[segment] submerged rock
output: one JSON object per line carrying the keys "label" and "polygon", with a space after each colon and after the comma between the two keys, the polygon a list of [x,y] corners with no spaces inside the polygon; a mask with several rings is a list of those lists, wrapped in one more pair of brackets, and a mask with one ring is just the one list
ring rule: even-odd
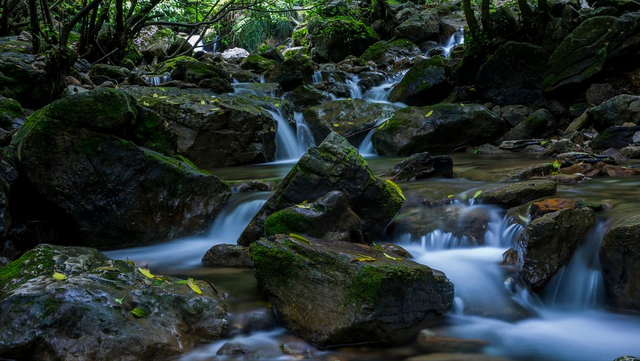
{"label": "submerged rock", "polygon": [[605,299],[608,304],[621,309],[640,310],[640,217],[632,216],[617,223],[606,234],[600,250],[600,257],[605,285]]}
{"label": "submerged rock", "polygon": [[495,204],[507,206],[518,206],[538,198],[555,194],[557,187],[553,181],[540,180],[535,181],[515,182],[481,188],[481,193],[475,198],[479,201],[486,204]]}
{"label": "submerged rock", "polygon": [[323,141],[331,132],[335,132],[346,138],[353,145],[357,147],[361,142],[369,131],[376,127],[379,123],[391,117],[398,108],[389,104],[371,103],[361,99],[354,99],[350,100],[337,100],[328,102],[309,108],[304,111],[304,115],[305,121],[311,130],[317,144]]}
{"label": "submerged rock", "polygon": [[448,156],[436,156],[432,158],[428,152],[414,154],[383,174],[387,176],[391,176],[393,181],[402,181],[415,180],[433,177],[454,178],[453,167],[453,160]]}
{"label": "submerged rock", "polygon": [[[401,340],[409,336],[426,323],[446,313],[452,306],[454,293],[452,284],[443,273],[404,259],[391,259],[384,256],[382,252],[367,246],[354,243],[312,240],[308,244],[283,237],[275,240],[263,239],[251,245],[251,257],[255,265],[255,276],[276,310],[280,324],[299,336],[321,347],[356,343]],[[373,258],[372,262],[357,261],[364,257]]]}
{"label": "submerged rock", "polygon": [[175,156],[175,139],[164,120],[155,113],[137,105],[133,98],[122,92],[109,89],[100,89],[64,98],[34,113],[14,137],[12,143],[17,149],[16,155],[21,175],[43,199],[51,203],[54,208],[51,215],[57,217],[59,227],[70,238],[57,240],[61,242],[102,247],[164,240],[201,233],[208,228],[216,212],[221,209],[230,194],[229,187],[218,178],[200,170],[179,156]]}
{"label": "submerged rock", "polygon": [[531,221],[525,228],[517,240],[515,248],[518,253],[517,267],[520,275],[525,283],[535,292],[540,292],[555,274],[570,261],[575,251],[583,240],[588,232],[595,223],[595,212],[589,208],[577,208],[567,207],[551,213],[546,213]]}
{"label": "submerged rock", "polygon": [[446,152],[462,146],[480,145],[488,142],[492,142],[507,130],[507,126],[505,122],[480,104],[451,104],[443,103],[430,106],[420,107],[409,107],[397,111],[389,121],[378,128],[373,135],[372,140],[375,149],[382,155],[394,156],[401,155],[409,155],[420,152]]}
{"label": "submerged rock", "polygon": [[[0,357],[37,360],[114,360],[133,360],[175,357],[203,342],[209,342],[227,336],[230,317],[222,296],[210,283],[195,281],[203,294],[197,294],[185,284],[178,284],[175,278],[152,279],[145,276],[128,262],[108,259],[95,249],[41,245],[0,270],[0,312],[4,316],[0,327]],[[54,279],[54,271],[64,276],[63,280]]]}
{"label": "submerged rock", "polygon": [[358,153],[357,149],[350,145],[346,139],[335,133],[331,133],[319,146],[310,148],[278,186],[273,195],[265,204],[244,231],[238,240],[238,244],[247,246],[264,236],[267,217],[286,208],[315,201],[333,191],[339,191],[343,193],[351,210],[362,220],[362,242],[370,243],[399,210],[404,200],[392,185],[376,177],[369,168],[366,162]]}

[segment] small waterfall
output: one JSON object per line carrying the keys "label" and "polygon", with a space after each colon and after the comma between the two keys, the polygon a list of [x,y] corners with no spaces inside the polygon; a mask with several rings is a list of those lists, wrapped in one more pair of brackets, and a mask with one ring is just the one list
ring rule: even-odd
{"label": "small waterfall", "polygon": [[151,86],[158,86],[163,83],[165,83],[172,80],[171,79],[169,75],[170,74],[164,74],[162,75],[156,75],[146,76],[148,75],[143,76],[143,79]]}
{"label": "small waterfall", "polygon": [[455,236],[449,232],[443,232],[440,230],[436,230],[426,235],[421,237],[421,246],[424,250],[431,251],[435,251],[455,249],[464,248],[471,246],[471,244],[466,236],[459,238]]}
{"label": "small waterfall", "polygon": [[569,264],[556,274],[547,286],[543,298],[544,303],[552,308],[585,309],[590,309],[602,304],[604,291],[602,275],[600,269],[599,250],[607,228],[605,222],[599,222],[588,234],[584,241],[575,252]]}
{"label": "small waterfall", "polygon": [[295,133],[283,115],[281,110],[275,111],[271,110],[267,110],[277,122],[276,141],[276,161],[297,159],[302,155],[299,150],[298,139]]}
{"label": "small waterfall", "polygon": [[353,99],[362,99],[363,95],[362,90],[358,84],[359,80],[360,80],[357,74],[349,74],[347,80],[346,79],[346,84],[349,88],[350,92],[350,98]]}
{"label": "small waterfall", "polygon": [[383,119],[376,123],[374,128],[370,130],[360,144],[358,148],[359,153],[363,156],[376,156],[375,150],[372,143],[372,137],[376,129],[381,125],[389,119]]}
{"label": "small waterfall", "polygon": [[410,69],[405,69],[388,78],[381,84],[377,86],[373,87],[365,92],[362,98],[369,101],[376,102],[388,103],[388,98],[392,90],[394,85],[400,82],[409,70]]}
{"label": "small waterfall", "polygon": [[461,28],[453,34],[447,41],[443,47],[443,54],[445,58],[448,58],[453,47],[457,45],[464,44],[464,30],[465,29]]}
{"label": "small waterfall", "polygon": [[490,213],[491,219],[487,227],[484,240],[485,245],[492,247],[505,248],[513,246],[518,236],[523,231],[524,227],[518,223],[514,223],[512,218],[508,217],[502,217],[495,211]]}
{"label": "small waterfall", "polygon": [[320,71],[315,71],[312,77],[312,84],[318,84],[322,82],[323,80],[322,72]]}
{"label": "small waterfall", "polygon": [[189,44],[194,47],[193,51],[196,52],[201,51],[206,52],[204,48],[203,39],[199,36],[201,35],[191,35],[187,40]]}
{"label": "small waterfall", "polygon": [[307,152],[310,147],[315,146],[315,142],[312,133],[310,129],[306,123],[303,114],[300,112],[295,112],[294,117],[296,121],[296,133],[298,144],[298,154],[302,155]]}

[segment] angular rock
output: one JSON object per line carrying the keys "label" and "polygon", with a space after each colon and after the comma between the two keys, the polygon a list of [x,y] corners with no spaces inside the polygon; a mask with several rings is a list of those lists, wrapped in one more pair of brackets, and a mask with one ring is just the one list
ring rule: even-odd
{"label": "angular rock", "polygon": [[627,158],[632,159],[640,159],[640,146],[629,146],[624,148],[620,149],[620,153]]}
{"label": "angular rock", "polygon": [[440,30],[439,27],[439,17],[435,9],[427,9],[411,16],[406,20],[396,27],[394,35],[399,38],[405,38],[415,43],[425,40],[430,40],[439,41]]}
{"label": "angular rock", "polygon": [[542,83],[548,55],[545,50],[538,46],[527,43],[521,43],[510,41],[498,48],[479,70],[476,81],[476,86],[486,99],[498,105],[530,102],[542,97]]}
{"label": "angular rock", "polygon": [[[269,300],[275,307],[280,324],[295,334],[321,347],[356,343],[401,340],[418,330],[420,326],[441,316],[451,308],[453,299],[453,286],[443,273],[404,259],[398,260],[385,257],[383,253],[367,246],[353,243],[311,240],[308,244],[284,237],[274,240],[263,239],[251,245],[251,257],[255,265],[254,272],[259,284],[265,291]],[[357,262],[364,256],[374,258],[375,262]]]}
{"label": "angular rock", "polygon": [[507,206],[518,206],[535,199],[555,194],[557,187],[555,183],[550,181],[526,181],[522,182],[507,183],[496,186],[491,186],[480,189],[483,191],[475,198],[479,201],[486,204],[495,204]]}
{"label": "angular rock", "polygon": [[21,127],[24,123],[26,119],[24,111],[19,102],[12,99],[0,96],[0,128],[9,131]]}
{"label": "angular rock", "polygon": [[249,256],[249,249],[238,245],[226,244],[221,244],[214,246],[208,250],[202,259],[202,263],[207,266],[238,267],[243,267],[252,268],[253,264]]}
{"label": "angular rock", "polygon": [[613,126],[621,126],[625,123],[640,124],[640,96],[623,94],[618,95],[595,107],[587,110],[588,119],[596,130],[601,131]]}
{"label": "angular rock", "polygon": [[493,141],[507,130],[507,126],[504,121],[481,105],[477,104],[443,104],[422,107],[410,107],[399,110],[389,121],[378,128],[373,135],[372,139],[374,147],[380,155],[396,156],[401,155],[409,155],[420,152],[447,152],[459,147],[478,145]]}
{"label": "angular rock", "polygon": [[444,99],[450,93],[453,88],[447,78],[444,59],[440,57],[435,57],[428,59],[423,59],[417,62],[407,73],[398,84],[395,85],[388,98],[389,102],[400,102],[409,105],[420,106],[438,103]]}
{"label": "angular rock", "polygon": [[34,108],[44,105],[49,100],[49,96],[47,87],[39,81],[45,73],[43,70],[31,65],[37,61],[33,55],[10,52],[4,53],[0,51],[0,96],[11,98],[17,100],[25,107]]}
{"label": "angular rock", "polygon": [[175,68],[171,73],[171,79],[178,80],[182,80],[189,83],[197,84],[204,80],[216,78],[221,79],[221,81],[229,83],[229,75],[223,68],[217,65],[201,62],[194,59],[186,59],[182,60],[175,61]]}
{"label": "angular rock", "polygon": [[378,35],[368,26],[362,22],[352,18],[342,17],[337,17],[333,18],[328,18],[321,21],[315,20],[310,22],[307,28],[310,39],[320,57],[331,62],[338,62],[350,55],[358,56],[362,55],[367,48],[380,40]]}
{"label": "angular rock", "polygon": [[121,67],[105,64],[94,64],[88,74],[94,84],[99,86],[108,81],[118,84],[122,83],[130,77],[132,73],[127,68]]}
{"label": "angular rock", "polygon": [[394,105],[368,102],[362,99],[352,99],[350,100],[337,100],[328,102],[315,106],[309,108],[304,111],[304,118],[312,133],[317,144],[323,141],[331,132],[335,132],[346,138],[353,145],[358,147],[369,131],[373,129],[384,120],[388,119],[395,113],[398,108]]}
{"label": "angular rock", "polygon": [[537,139],[543,139],[547,138],[556,133],[556,121],[552,114],[547,109],[539,109],[531,114],[522,122],[517,125],[517,126],[506,133],[502,139],[506,140]]}
{"label": "angular rock", "polygon": [[364,63],[371,61],[375,63],[380,69],[393,69],[396,63],[407,58],[422,55],[422,51],[412,42],[405,39],[398,39],[390,42],[384,41],[379,41],[370,47],[358,58]]}
{"label": "angular rock", "polygon": [[640,126],[634,126],[630,127],[622,126],[612,126],[599,133],[592,142],[592,149],[597,150],[605,150],[610,148],[621,149],[634,144],[634,137],[638,131],[640,133]]}
{"label": "angular rock", "polygon": [[312,147],[298,162],[275,190],[274,194],[265,204],[243,232],[238,240],[238,244],[247,246],[265,235],[266,218],[281,210],[308,202],[316,200],[332,191],[341,191],[347,198],[349,207],[362,221],[362,242],[371,243],[380,232],[399,210],[403,202],[403,198],[390,183],[381,180],[374,175],[358,152],[346,139],[335,133],[331,133],[318,147]]}
{"label": "angular rock", "polygon": [[600,257],[605,287],[605,298],[608,304],[614,307],[638,311],[640,307],[640,216],[631,216],[615,224],[606,234],[600,250]]}
{"label": "angular rock", "polygon": [[285,95],[285,98],[293,103],[297,111],[301,112],[310,107],[316,106],[331,100],[331,99],[328,95],[312,86],[308,85],[300,85],[290,92]]}
{"label": "angular rock", "polygon": [[453,167],[453,160],[448,156],[436,156],[432,158],[428,152],[414,154],[384,173],[387,176],[391,176],[393,181],[403,181],[423,179],[433,177],[454,178]]}
{"label": "angular rock", "polygon": [[[196,281],[203,294],[196,294],[187,285],[175,283],[179,280],[171,277],[163,282],[148,278],[127,262],[110,260],[95,249],[41,245],[0,270],[0,311],[4,317],[0,327],[0,356],[9,358],[37,360],[113,360],[115,354],[120,361],[175,357],[203,342],[208,342],[223,338],[227,335],[230,317],[222,295],[209,283]],[[145,315],[141,318],[131,313],[135,309],[143,310]],[[67,278],[59,281],[53,277],[55,271]]]}
{"label": "angular rock", "polygon": [[538,218],[531,221],[525,228],[517,240],[515,247],[518,253],[517,267],[520,275],[525,283],[535,292],[540,292],[550,280],[564,265],[568,264],[576,250],[590,229],[595,223],[595,212],[589,208],[567,208],[554,212],[545,214]]}
{"label": "angular rock", "polygon": [[166,240],[202,232],[208,228],[214,216],[230,195],[229,187],[218,178],[198,169],[178,156],[172,158],[171,149],[175,150],[175,140],[165,121],[155,113],[137,105],[133,98],[122,92],[109,89],[100,89],[60,99],[33,114],[13,138],[21,176],[32,185],[42,198],[56,207],[59,219],[58,227],[66,232],[69,239],[59,240],[68,243],[103,247]]}

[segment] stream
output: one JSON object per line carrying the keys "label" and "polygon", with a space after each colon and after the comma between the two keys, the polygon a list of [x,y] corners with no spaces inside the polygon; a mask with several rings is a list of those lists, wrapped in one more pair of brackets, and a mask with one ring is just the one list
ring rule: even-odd
{"label": "stream", "polygon": [[[512,271],[500,265],[503,253],[514,243],[523,228],[506,215],[506,210],[495,206],[465,203],[465,211],[483,212],[490,221],[486,227],[485,246],[471,246],[467,240],[439,230],[417,237],[402,235],[384,241],[399,243],[414,256],[413,260],[444,272],[454,284],[456,296],[453,311],[428,329],[442,336],[484,341],[479,353],[514,360],[610,360],[623,355],[640,355],[640,315],[618,313],[604,307],[598,250],[611,220],[640,208],[640,181],[636,178],[595,178],[573,186],[558,186],[558,197],[566,196],[609,205],[610,209],[600,213],[598,220],[567,266],[557,273],[541,295],[533,295],[513,282]],[[233,325],[228,339],[201,346],[182,356],[181,361],[228,360],[234,357],[216,355],[227,342],[241,343],[260,350],[261,359],[295,360],[301,353],[314,360],[404,360],[426,354],[417,344],[348,346],[321,351],[280,327],[264,332],[243,333],[241,329],[248,313],[267,308],[267,300],[260,294],[251,269],[203,267],[199,260],[212,245],[234,242],[272,192],[234,193],[207,234],[155,245],[104,252],[111,258],[130,259],[141,265],[147,264],[153,273],[207,279],[228,295]],[[444,189],[461,193],[498,181],[505,172],[544,162],[529,154],[486,155],[452,154],[457,179],[431,179],[399,183],[408,199],[421,199],[435,190]],[[299,158],[314,142],[300,112],[295,115],[297,125],[293,128],[278,111],[269,112],[278,123],[276,163],[210,170],[230,184],[248,180],[277,182],[285,176]],[[384,83],[365,92],[360,91],[355,79],[348,79],[352,97],[377,102],[385,102],[392,86],[404,76],[405,71],[392,76]],[[372,129],[359,147],[373,172],[379,173],[398,163],[402,158],[377,157],[371,144]],[[237,93],[252,93],[251,85],[234,84]],[[301,351],[283,355],[282,348]],[[322,74],[315,73],[314,82],[322,81]],[[447,53],[454,44],[447,43]]]}

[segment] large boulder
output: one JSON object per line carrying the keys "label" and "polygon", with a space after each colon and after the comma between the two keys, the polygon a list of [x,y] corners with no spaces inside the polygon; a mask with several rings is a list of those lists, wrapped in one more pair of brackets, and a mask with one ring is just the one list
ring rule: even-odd
{"label": "large boulder", "polygon": [[171,78],[175,80],[182,80],[189,83],[199,84],[201,81],[206,80],[218,79],[229,87],[221,87],[229,92],[233,91],[229,83],[230,78],[228,74],[221,66],[213,64],[198,61],[194,59],[182,59],[175,62],[175,67],[171,73]]}
{"label": "large boulder", "polygon": [[34,55],[10,52],[5,53],[0,53],[0,96],[12,98],[20,102],[22,105],[34,108],[46,104],[49,97],[43,84],[39,81],[45,74],[44,70],[31,65],[37,61]]}
{"label": "large boulder", "polygon": [[7,98],[0,95],[0,128],[9,131],[21,127],[24,123],[26,119],[25,113],[19,102],[13,99]]}
{"label": "large boulder", "polygon": [[399,210],[403,202],[402,195],[389,183],[381,180],[374,175],[356,149],[347,140],[336,133],[331,133],[319,146],[310,148],[278,186],[273,194],[243,232],[238,240],[238,244],[246,246],[256,241],[265,235],[265,222],[268,217],[283,209],[319,199],[332,191],[341,191],[347,198],[347,203],[351,211],[362,220],[361,242],[371,243],[378,234]]}
{"label": "large boulder", "polygon": [[509,41],[497,49],[486,62],[481,66],[476,79],[476,87],[487,100],[499,105],[523,103],[538,99],[542,96],[542,83],[548,55],[545,50],[538,46],[527,43],[521,43]]}
{"label": "large boulder", "polygon": [[317,144],[321,142],[333,131],[348,139],[353,146],[358,146],[369,131],[374,128],[381,122],[391,117],[398,108],[389,104],[373,103],[360,99],[353,99],[349,100],[337,100],[328,102],[306,109],[303,114],[306,122],[311,130]]}
{"label": "large boulder", "polygon": [[489,142],[493,142],[507,130],[506,122],[480,104],[447,104],[443,103],[424,107],[410,107],[399,110],[389,121],[378,128],[372,136],[373,145],[380,155],[396,156],[401,155],[409,155],[419,152],[446,152],[462,146],[479,145]]}
{"label": "large boulder", "polygon": [[577,87],[586,89],[590,84],[592,78],[615,66],[615,62],[637,53],[640,42],[640,13],[626,13],[618,18],[610,16],[598,16],[589,18],[580,24],[556,49],[549,59],[546,75],[543,84],[544,91],[558,93]]}
{"label": "large boulder", "polygon": [[277,311],[280,324],[299,336],[318,346],[323,347],[357,343],[401,340],[417,331],[420,326],[444,314],[451,308],[454,295],[452,284],[443,273],[405,259],[386,257],[383,252],[364,245],[344,242],[311,240],[307,243],[285,237],[274,239],[263,239],[251,245],[250,250],[255,267],[254,272],[259,284]]}
{"label": "large boulder", "polygon": [[127,94],[117,90],[99,89],[58,100],[33,114],[14,137],[12,143],[17,149],[16,154],[21,176],[34,187],[42,198],[56,207],[59,214],[53,215],[64,219],[58,226],[73,238],[61,240],[61,242],[102,247],[165,240],[203,232],[209,227],[213,217],[230,195],[229,187],[218,178],[200,170],[178,156],[172,156],[175,151],[175,139],[164,120],[155,113],[140,106]]}
{"label": "large boulder", "polygon": [[380,69],[392,69],[396,63],[403,61],[407,58],[414,57],[422,55],[422,51],[411,41],[404,39],[398,39],[389,42],[385,41],[379,41],[367,49],[359,58],[362,63],[366,63],[370,61],[374,62]]}
{"label": "large boulder", "polygon": [[[40,245],[12,263],[0,269],[0,311],[4,317],[0,327],[0,357],[13,359],[36,360],[133,360],[175,357],[202,343],[226,337],[231,319],[222,296],[209,282],[195,282],[203,294],[198,294],[174,277],[148,278],[129,262],[110,260],[96,249]],[[54,272],[65,278],[61,280],[54,278]]]}
{"label": "large boulder", "polygon": [[640,124],[640,96],[626,94],[622,94],[614,97],[595,107],[587,110],[587,122],[592,124],[596,130],[601,131],[613,126],[620,126],[626,123]]}
{"label": "large boulder", "polygon": [[358,56],[362,55],[367,48],[375,43],[379,40],[379,36],[371,28],[360,21],[343,17],[336,17],[322,20],[317,20],[310,22],[307,28],[310,39],[313,44],[318,55],[325,60],[332,62],[337,62],[341,61],[350,55]]}
{"label": "large boulder", "polygon": [[126,80],[132,75],[131,71],[126,68],[122,67],[105,64],[94,64],[91,68],[88,74],[92,82],[96,85],[100,85],[108,81],[117,84],[123,83]]}
{"label": "large boulder", "polygon": [[285,94],[284,98],[292,102],[295,106],[296,110],[301,112],[310,107],[316,106],[328,101],[331,100],[330,96],[323,92],[310,85],[300,85],[290,92]]}
{"label": "large boulder", "polygon": [[419,106],[438,103],[448,96],[453,88],[447,77],[444,58],[439,57],[435,57],[428,59],[423,59],[417,62],[407,73],[398,84],[396,84],[389,95],[388,100],[392,102],[401,102],[410,105]]}
{"label": "large boulder", "polygon": [[600,250],[600,256],[605,286],[605,296],[607,303],[614,307],[632,310],[640,311],[640,216],[632,216],[617,223],[607,232]]}
{"label": "large boulder", "polygon": [[504,135],[503,140],[513,140],[536,139],[545,139],[555,134],[557,129],[556,121],[553,115],[547,109],[539,109],[528,116],[525,120],[521,122],[514,128],[509,131]]}
{"label": "large boulder", "polygon": [[142,29],[137,37],[133,41],[133,42],[144,58],[146,62],[151,64],[155,60],[162,60],[169,54],[167,54],[174,40],[174,35],[172,30],[167,28],[163,28],[156,26],[150,26]]}
{"label": "large boulder", "polygon": [[604,150],[612,148],[617,149],[621,149],[634,144],[635,142],[634,138],[639,131],[640,133],[640,126],[633,126],[629,127],[625,126],[612,126],[601,131],[593,140],[591,145],[594,150]]}
{"label": "large boulder", "polygon": [[393,181],[402,181],[417,180],[433,177],[454,178],[453,167],[453,160],[448,156],[439,156],[431,157],[428,152],[414,154],[396,165],[385,173],[386,176],[391,176]]}
{"label": "large boulder", "polygon": [[277,122],[261,105],[268,102],[275,104],[287,102],[278,99],[262,98],[246,95],[211,98],[211,94],[173,88],[126,87],[122,89],[135,97],[140,103],[154,110],[167,120],[171,129],[177,134],[179,152],[199,167],[206,168],[224,167],[245,164],[263,163],[275,160]]}
{"label": "large boulder", "polygon": [[396,27],[394,35],[399,38],[405,38],[415,43],[425,40],[439,41],[440,29],[439,17],[436,9],[427,9],[409,16],[406,20]]}
{"label": "large boulder", "polygon": [[518,253],[516,266],[523,281],[535,292],[540,292],[556,273],[570,261],[575,251],[583,240],[588,232],[595,223],[595,212],[590,208],[566,208],[553,212],[544,214],[538,218],[532,220],[525,228],[517,240],[515,248]]}

